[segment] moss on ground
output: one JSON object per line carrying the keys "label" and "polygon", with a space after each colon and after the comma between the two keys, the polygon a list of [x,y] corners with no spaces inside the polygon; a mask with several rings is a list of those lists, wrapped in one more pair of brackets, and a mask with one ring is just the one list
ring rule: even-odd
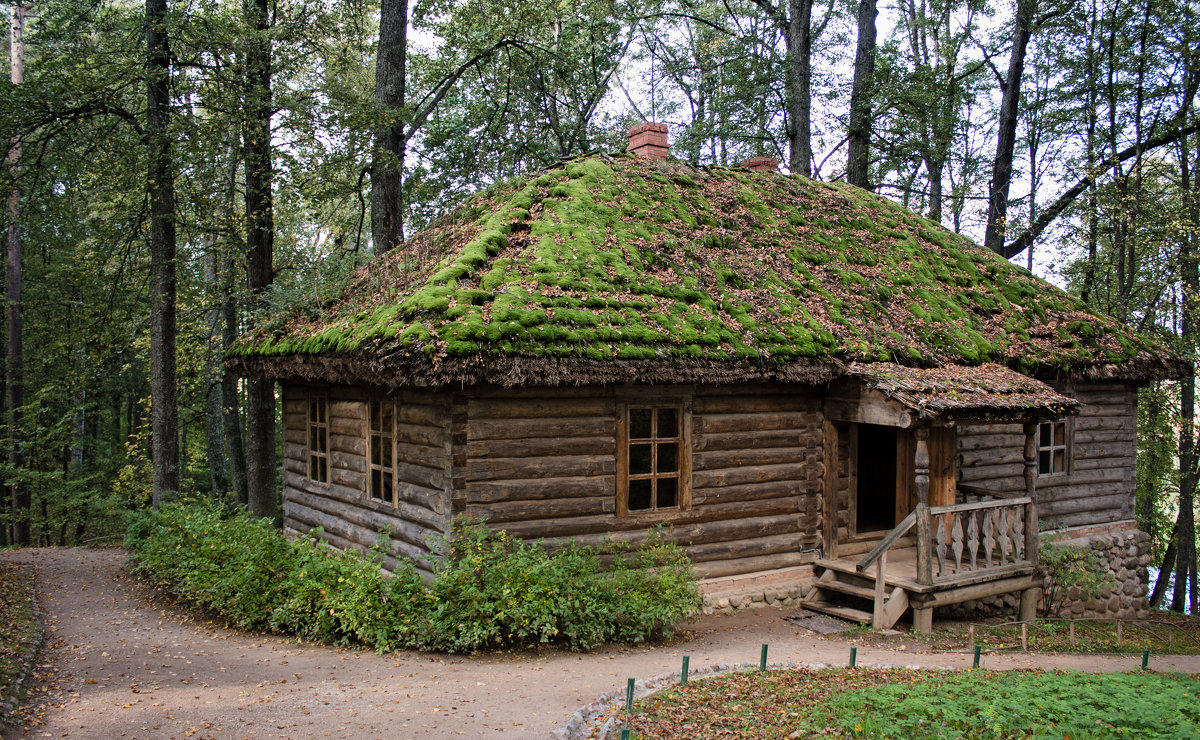
{"label": "moss on ground", "polygon": [[433,360],[467,355],[544,357],[714,359],[760,364],[824,358],[929,365],[998,362],[1022,370],[1032,367],[1069,369],[1100,363],[1161,362],[1162,348],[990,252],[881,197],[850,186],[741,170],[707,169],[620,155],[585,157],[516,183],[498,184],[395,251],[364,267],[342,296],[317,310],[273,318],[244,337],[232,350],[235,355],[386,353],[422,354]]}

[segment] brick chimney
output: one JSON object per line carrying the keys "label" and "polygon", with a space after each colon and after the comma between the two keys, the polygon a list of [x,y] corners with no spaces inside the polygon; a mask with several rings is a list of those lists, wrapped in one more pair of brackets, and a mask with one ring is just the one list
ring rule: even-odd
{"label": "brick chimney", "polygon": [[767,172],[778,172],[779,161],[775,157],[761,156],[757,156],[746,159],[741,163],[741,167],[747,168],[754,171]]}
{"label": "brick chimney", "polygon": [[628,151],[640,157],[651,159],[666,159],[669,153],[668,142],[668,128],[666,124],[654,122],[645,122],[629,129],[628,134],[629,138]]}

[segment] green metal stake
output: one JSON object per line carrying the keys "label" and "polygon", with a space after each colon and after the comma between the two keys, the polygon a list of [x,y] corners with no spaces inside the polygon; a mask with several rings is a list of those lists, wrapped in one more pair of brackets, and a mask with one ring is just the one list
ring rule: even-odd
{"label": "green metal stake", "polygon": [[626,695],[627,703],[626,710],[627,714],[631,714],[633,703],[635,679],[630,677],[627,683],[627,690]]}
{"label": "green metal stake", "polygon": [[764,642],[761,647],[760,662],[759,667],[761,671],[766,671],[767,667],[767,663],[768,645]]}
{"label": "green metal stake", "polygon": [[629,740],[630,736],[630,732],[629,728],[622,728],[620,735],[620,740]]}
{"label": "green metal stake", "polygon": [[973,668],[980,668],[981,646],[977,644],[974,649],[974,653]]}
{"label": "green metal stake", "polygon": [[687,684],[688,680],[689,666],[689,655],[684,655],[682,659],[681,679],[680,683],[683,685]]}
{"label": "green metal stake", "polygon": [[1143,671],[1147,670],[1148,666],[1150,651],[1149,649],[1144,649],[1142,657],[1142,665],[1141,667]]}
{"label": "green metal stake", "polygon": [[857,651],[857,647],[850,647],[849,667],[854,668],[856,665]]}

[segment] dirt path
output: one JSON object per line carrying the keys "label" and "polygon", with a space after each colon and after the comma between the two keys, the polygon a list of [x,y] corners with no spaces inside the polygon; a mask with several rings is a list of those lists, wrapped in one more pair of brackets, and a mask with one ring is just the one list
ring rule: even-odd
{"label": "dirt path", "polygon": [[[124,553],[118,549],[35,549],[3,553],[0,557],[33,564],[37,568],[40,599],[46,622],[48,649],[25,711],[29,727],[11,729],[4,737],[157,738],[255,737],[414,738],[487,737],[502,733],[515,737],[543,738],[603,692],[622,688],[627,677],[647,677],[678,669],[682,654],[690,654],[692,667],[756,660],[762,643],[769,643],[771,662],[798,661],[845,662],[849,644],[818,639],[780,619],[781,611],[770,609],[729,617],[706,618],[695,624],[688,641],[666,646],[609,649],[582,655],[551,651],[514,653],[478,658],[458,658],[406,652],[383,656],[242,633],[194,619],[164,604],[124,574]],[[1093,671],[1128,670],[1139,662],[1136,657],[1005,655],[986,658],[988,668],[1061,666]],[[970,659],[961,653],[929,654],[859,647],[859,664],[964,666]],[[1200,672],[1200,656],[1154,657],[1154,669]]]}

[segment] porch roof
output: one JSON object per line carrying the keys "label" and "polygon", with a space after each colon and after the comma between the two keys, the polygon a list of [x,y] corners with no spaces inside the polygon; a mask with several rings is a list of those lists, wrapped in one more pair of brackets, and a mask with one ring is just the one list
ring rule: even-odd
{"label": "porch roof", "polygon": [[1022,420],[1036,417],[1055,418],[1076,412],[1081,405],[1078,401],[1056,391],[1047,384],[996,364],[973,366],[950,365],[936,368],[913,368],[890,363],[853,364],[847,370],[848,375],[861,381],[866,388],[878,391],[922,417],[949,420],[959,419]]}

